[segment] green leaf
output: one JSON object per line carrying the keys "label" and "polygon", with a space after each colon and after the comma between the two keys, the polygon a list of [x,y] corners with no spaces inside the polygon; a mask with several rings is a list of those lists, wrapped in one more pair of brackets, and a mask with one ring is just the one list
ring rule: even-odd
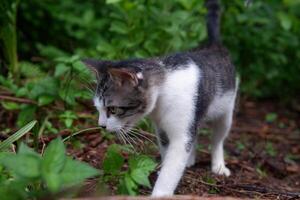
{"label": "green leaf", "polygon": [[59,94],[60,98],[66,102],[67,104],[71,105],[75,105],[76,103],[75,95],[73,91],[72,90],[71,92],[72,88],[68,88],[64,87],[65,88],[61,88],[59,91]]}
{"label": "green leaf", "polygon": [[18,150],[18,155],[32,155],[40,158],[40,155],[37,153],[31,148],[30,148],[22,142],[21,143],[21,144]]}
{"label": "green leaf", "polygon": [[45,174],[44,178],[46,183],[48,187],[51,192],[58,192],[60,190],[62,183],[62,181],[61,174],[50,172],[52,173],[49,173]]}
{"label": "green leaf", "polygon": [[59,63],[55,68],[55,71],[54,76],[57,77],[64,75],[65,75],[65,74],[69,69],[70,68],[63,63]]}
{"label": "green leaf", "polygon": [[41,160],[37,156],[29,154],[22,154],[18,155],[12,155],[4,157],[1,158],[1,164],[8,168],[10,170],[11,170],[18,175],[25,178],[36,178],[40,176],[40,170]]}
{"label": "green leaf", "polygon": [[80,73],[85,72],[89,72],[89,71],[85,65],[80,61],[74,61],[76,62],[72,63],[72,65],[76,71]]}
{"label": "green leaf", "polygon": [[20,112],[18,115],[17,123],[18,127],[22,127],[23,126],[30,121],[32,121],[34,118],[37,107],[38,106],[32,105],[26,105]]}
{"label": "green leaf", "polygon": [[40,106],[44,106],[51,103],[55,100],[55,97],[54,96],[46,95],[42,95],[38,97],[38,105]]}
{"label": "green leaf", "polygon": [[2,151],[10,146],[12,143],[16,141],[24,135],[34,127],[37,122],[36,120],[35,120],[31,122],[26,125],[11,136],[4,141],[0,143],[0,151]]}
{"label": "green leaf", "polygon": [[82,182],[87,178],[89,178],[100,174],[99,170],[96,169],[92,167],[85,163],[74,160],[70,159],[72,158],[67,158],[65,165],[62,171],[60,176],[62,181],[62,184],[66,186],[72,186],[78,184]]}
{"label": "green leaf", "polygon": [[280,12],[278,13],[278,17],[280,21],[280,23],[282,28],[287,31],[291,29],[292,25],[292,21],[289,15],[286,14],[282,12]]}
{"label": "green leaf", "polygon": [[125,180],[124,179],[120,179],[119,182],[117,190],[118,195],[119,194],[123,194],[124,195],[128,194],[128,192],[125,184]]}
{"label": "green leaf", "polygon": [[129,160],[129,168],[132,170],[136,169],[140,169],[144,171],[149,173],[150,172],[154,170],[157,165],[150,157],[144,155],[141,155],[134,157]]}
{"label": "green leaf", "polygon": [[65,148],[65,147],[61,139],[59,138],[58,138],[54,140],[50,142],[50,143],[46,149],[43,157],[42,166],[42,170],[43,176],[46,176],[47,173],[57,173],[61,172],[64,167],[66,161]]}
{"label": "green leaf", "polygon": [[124,158],[122,157],[118,148],[116,145],[111,145],[108,149],[103,162],[103,169],[105,174],[116,174],[120,173],[121,167],[123,166],[124,162]]}
{"label": "green leaf", "polygon": [[129,30],[127,26],[124,22],[120,21],[113,21],[111,25],[109,30],[113,32],[116,32],[120,34],[126,34],[130,31]]}
{"label": "green leaf", "polygon": [[110,4],[117,3],[123,0],[106,0],[106,4]]}
{"label": "green leaf", "polygon": [[1,105],[7,110],[16,110],[20,109],[20,108],[19,104],[18,104],[14,102],[1,102]]}
{"label": "green leaf", "polygon": [[138,155],[140,156],[130,158],[129,161],[129,167],[131,172],[130,175],[133,180],[137,183],[139,184],[150,188],[151,186],[148,177],[150,174],[155,168],[157,164],[149,157],[144,155]]}
{"label": "green leaf", "polygon": [[137,185],[128,174],[125,174],[125,175],[124,179],[126,188],[130,196],[131,195],[137,195],[136,189],[139,187]]}
{"label": "green leaf", "polygon": [[151,188],[151,185],[148,178],[149,174],[149,173],[146,172],[142,169],[134,169],[130,174],[131,178],[136,182],[141,185],[145,186],[149,188]]}
{"label": "green leaf", "polygon": [[18,89],[15,93],[16,96],[19,97],[27,96],[29,92],[28,89],[28,87],[27,89],[25,85],[24,87],[20,88],[18,88]]}
{"label": "green leaf", "polygon": [[71,127],[73,123],[73,119],[67,118],[69,119],[65,119],[65,121],[64,119],[65,125],[67,128],[71,128]]}
{"label": "green leaf", "polygon": [[41,77],[45,76],[45,75],[44,71],[43,73],[39,65],[36,65],[30,62],[26,62],[24,61],[19,63],[20,67],[21,74],[27,78],[34,78]]}
{"label": "green leaf", "polygon": [[274,122],[277,118],[277,114],[275,113],[268,113],[265,117],[265,121],[270,123]]}
{"label": "green leaf", "polygon": [[58,94],[59,82],[58,78],[50,77],[46,77],[40,80],[36,83],[34,85],[30,92],[30,98],[33,99],[38,99],[39,96],[43,95],[47,95],[56,97]]}

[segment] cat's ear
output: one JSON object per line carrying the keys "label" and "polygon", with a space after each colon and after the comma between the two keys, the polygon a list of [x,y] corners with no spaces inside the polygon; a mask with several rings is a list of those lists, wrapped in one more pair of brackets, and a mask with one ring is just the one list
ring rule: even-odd
{"label": "cat's ear", "polygon": [[84,59],[80,61],[84,64],[85,64],[85,65],[87,68],[98,76],[100,71],[99,68],[100,70],[101,65],[101,61],[100,61],[93,59]]}
{"label": "cat's ear", "polygon": [[122,86],[126,83],[130,83],[133,86],[137,86],[139,82],[140,79],[142,79],[142,75],[141,72],[135,73],[137,72],[130,71],[129,69],[121,68],[112,68],[107,71],[112,79],[117,85]]}

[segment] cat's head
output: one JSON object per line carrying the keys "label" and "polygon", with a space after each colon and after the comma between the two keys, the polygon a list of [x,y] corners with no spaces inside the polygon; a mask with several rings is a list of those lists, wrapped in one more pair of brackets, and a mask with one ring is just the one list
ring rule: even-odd
{"label": "cat's head", "polygon": [[94,97],[94,104],[99,112],[99,118],[98,125],[104,128],[111,132],[120,132],[121,130],[126,131],[133,127],[137,121],[152,111],[157,97],[157,93],[155,87],[159,78],[159,75],[153,75],[151,68],[155,68],[157,64],[154,62],[148,62],[146,68],[142,67],[146,63],[139,61],[125,61],[121,62],[101,61],[87,59],[83,61],[96,75],[97,79],[97,85]]}

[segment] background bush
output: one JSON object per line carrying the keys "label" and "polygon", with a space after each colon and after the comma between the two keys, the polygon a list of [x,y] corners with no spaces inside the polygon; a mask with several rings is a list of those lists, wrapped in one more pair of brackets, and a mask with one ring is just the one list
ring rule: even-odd
{"label": "background bush", "polygon": [[[44,72],[54,71],[55,59],[64,56],[78,55],[82,57],[94,57],[104,59],[125,59],[135,57],[144,57],[165,55],[172,52],[185,50],[195,47],[206,38],[205,17],[206,11],[203,0],[167,0],[163,1],[145,0],[98,0],[82,1],[76,0],[50,1],[29,0],[19,2],[17,17],[18,53],[21,64],[25,61],[29,62]],[[300,54],[299,44],[300,28],[300,0],[277,0],[263,1],[255,0],[250,7],[245,7],[242,0],[222,1],[223,10],[222,29],[223,41],[230,50],[234,61],[242,77],[241,92],[252,97],[277,97],[287,100],[299,92],[300,68],[299,62]],[[5,53],[2,47],[1,58]],[[1,66],[5,66],[6,60]]]}

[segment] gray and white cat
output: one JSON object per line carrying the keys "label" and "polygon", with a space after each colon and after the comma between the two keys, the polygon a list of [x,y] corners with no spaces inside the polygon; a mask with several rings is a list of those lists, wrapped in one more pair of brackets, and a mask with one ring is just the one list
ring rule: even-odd
{"label": "gray and white cat", "polygon": [[151,196],[165,196],[172,195],[186,168],[192,166],[195,162],[196,152],[197,132],[199,125],[207,121],[211,122],[213,131],[212,144],[212,170],[215,174],[230,176],[230,171],[225,165],[223,151],[223,143],[229,132],[231,125],[237,89],[237,83],[235,77],[235,69],[225,48],[219,43],[219,7],[218,0],[208,0],[206,4],[208,8],[207,25],[209,40],[209,45],[193,51],[181,53],[159,58],[139,59],[120,61],[103,61],[88,59],[84,61],[87,66],[95,71],[97,75],[97,87],[94,102],[100,114],[99,125],[116,134],[127,132],[133,127],[138,120],[148,115],[153,121],[156,127],[156,133],[159,139],[159,144],[162,161],[162,167]]}

